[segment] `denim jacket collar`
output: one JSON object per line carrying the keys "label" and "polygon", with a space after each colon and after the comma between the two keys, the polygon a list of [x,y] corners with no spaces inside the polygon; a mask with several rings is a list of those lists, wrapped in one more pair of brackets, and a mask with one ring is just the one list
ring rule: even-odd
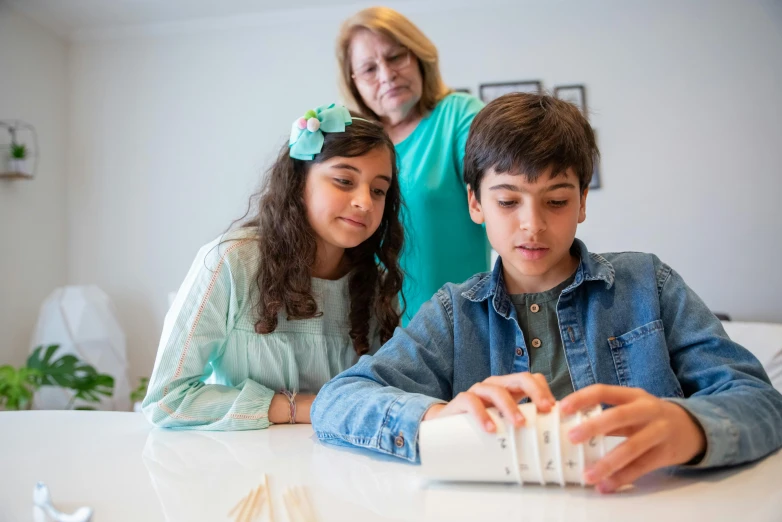
{"label": "denim jacket collar", "polygon": [[[503,278],[502,261],[501,256],[496,262],[492,272],[486,273],[470,288],[461,294],[464,298],[474,302],[480,302],[493,297],[492,303],[496,312],[505,318],[509,318],[512,304],[508,295]],[[590,253],[582,241],[575,239],[570,251],[576,251],[580,259],[573,284],[566,288],[562,293],[571,291],[586,281],[596,281],[601,280],[605,282],[608,289],[613,285],[615,273],[613,266],[603,257],[598,254]]]}

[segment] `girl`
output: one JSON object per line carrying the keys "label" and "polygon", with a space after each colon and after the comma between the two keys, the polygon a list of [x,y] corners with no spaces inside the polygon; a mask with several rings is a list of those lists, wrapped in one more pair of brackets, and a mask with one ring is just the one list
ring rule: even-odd
{"label": "girl", "polygon": [[212,430],[241,430],[265,428],[274,423],[310,422],[310,405],[322,385],[355,362],[358,356],[376,351],[391,336],[400,319],[396,298],[403,281],[398,259],[404,241],[399,218],[401,203],[394,146],[379,124],[352,117],[346,108],[333,104],[310,111],[294,123],[290,140],[265,178],[254,220],[201,248],[165,320],[163,332],[143,411],[156,426]]}

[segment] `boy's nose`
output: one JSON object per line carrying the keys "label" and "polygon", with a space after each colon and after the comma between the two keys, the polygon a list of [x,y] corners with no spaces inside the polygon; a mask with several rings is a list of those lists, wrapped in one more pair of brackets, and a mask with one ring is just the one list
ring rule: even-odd
{"label": "boy's nose", "polygon": [[535,208],[529,208],[521,211],[520,228],[521,229],[530,233],[531,234],[536,234],[545,230],[546,229],[545,220],[539,211]]}

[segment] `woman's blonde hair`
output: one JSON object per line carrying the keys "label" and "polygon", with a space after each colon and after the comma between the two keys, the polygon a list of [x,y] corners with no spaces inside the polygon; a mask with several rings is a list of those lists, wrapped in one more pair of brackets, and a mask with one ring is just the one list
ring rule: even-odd
{"label": "woman's blonde hair", "polygon": [[422,116],[432,110],[451,91],[444,83],[440,74],[437,48],[424,34],[421,30],[403,15],[392,9],[385,7],[371,7],[358,12],[343,23],[337,41],[336,55],[341,70],[340,79],[340,87],[347,106],[375,119],[380,119],[363,101],[353,81],[350,58],[350,44],[353,37],[359,30],[367,30],[390,38],[410,50],[417,59],[422,77],[422,95],[416,107]]}

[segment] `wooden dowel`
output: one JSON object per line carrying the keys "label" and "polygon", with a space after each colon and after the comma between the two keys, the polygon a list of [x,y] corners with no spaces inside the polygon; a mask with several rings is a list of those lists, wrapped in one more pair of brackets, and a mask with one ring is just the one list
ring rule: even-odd
{"label": "wooden dowel", "polygon": [[230,511],[229,510],[228,517],[232,517],[237,510],[238,509],[242,506],[244,505],[244,503],[248,501],[248,497],[246,494]]}
{"label": "wooden dowel", "polygon": [[237,522],[247,522],[250,515],[253,511],[256,500],[257,495],[260,491],[260,487],[258,487],[251,491],[251,492],[248,496],[248,502],[244,506],[240,512],[237,518]]}
{"label": "wooden dowel", "polygon": [[274,522],[274,518],[272,497],[272,493],[269,487],[268,479],[266,473],[263,477],[264,479],[264,485],[266,492],[268,500],[269,522]]}

